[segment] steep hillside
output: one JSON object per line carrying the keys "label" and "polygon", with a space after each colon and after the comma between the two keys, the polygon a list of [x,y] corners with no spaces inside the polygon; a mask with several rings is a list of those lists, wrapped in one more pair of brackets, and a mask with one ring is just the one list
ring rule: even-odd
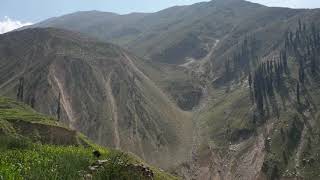
{"label": "steep hillside", "polygon": [[219,179],[293,179],[297,178],[310,179],[319,179],[319,174],[317,168],[319,146],[318,142],[319,120],[318,114],[319,98],[319,78],[318,74],[319,68],[319,53],[320,27],[316,18],[310,21],[297,20],[294,28],[289,30],[281,36],[281,42],[270,51],[266,51],[266,54],[256,54],[252,56],[251,51],[257,45],[245,42],[238,48],[233,51],[234,55],[224,60],[226,64],[222,71],[222,75],[212,82],[208,89],[211,96],[200,110],[193,114],[198,121],[195,141],[197,144],[194,149],[190,162],[181,165],[176,171],[180,174],[184,174],[186,179],[209,179],[213,177]]}
{"label": "steep hillside", "polygon": [[[320,13],[319,9],[309,10],[303,9],[271,8],[240,0],[216,0],[187,6],[174,7],[155,13],[121,15],[97,12],[83,12],[52,19],[34,26],[47,26],[58,27],[85,33],[101,40],[114,42],[145,59],[131,58],[138,69],[135,70],[140,78],[145,74],[150,78],[142,78],[142,86],[148,84],[155,88],[150,79],[162,89],[182,109],[190,112],[186,114],[181,112],[161,93],[154,102],[155,109],[149,109],[144,106],[147,110],[142,113],[136,113],[142,117],[147,114],[154,118],[154,112],[166,112],[177,121],[168,121],[190,126],[188,116],[193,119],[193,128],[187,127],[179,128],[178,135],[165,133],[166,141],[173,137],[182,137],[190,143],[189,150],[177,152],[180,156],[189,157],[186,161],[174,167],[169,162],[172,171],[189,179],[249,179],[318,179],[319,145],[319,118],[318,114],[319,98],[319,69]],[[68,26],[81,17],[94,20],[81,25]],[[139,108],[130,103],[122,113],[131,112],[133,106],[135,112],[139,112]],[[117,79],[126,79],[123,75],[130,71],[119,71]],[[111,110],[115,115],[120,108],[112,105]],[[129,91],[120,91],[120,97],[127,96]],[[116,144],[124,140],[117,138],[112,138]],[[120,102],[117,98],[111,98],[108,102]],[[106,78],[108,82],[123,82],[116,80]],[[153,96],[149,95],[143,99],[147,102]],[[113,97],[109,87],[107,97]],[[131,77],[125,83],[135,82]],[[143,89],[143,95],[150,90]],[[163,163],[171,160],[163,158]],[[157,125],[162,128],[166,123]],[[100,137],[111,137],[105,134]],[[133,117],[132,113],[125,117]],[[112,119],[119,119],[119,115]],[[126,53],[130,58],[131,54]],[[61,65],[58,69],[63,69]]]}
{"label": "steep hillside", "polygon": [[[120,15],[95,11],[89,12],[80,12],[51,19],[35,25],[37,27],[56,27],[84,33],[101,40],[115,43],[145,59],[154,67],[151,71],[141,66],[140,69],[148,74],[150,78],[156,82],[176,103],[179,107],[185,110],[191,110],[199,104],[199,97],[204,94],[201,90],[208,81],[211,82],[221,78],[223,75],[226,59],[231,58],[244,40],[252,37],[256,38],[249,43],[255,43],[255,47],[254,51],[256,56],[265,56],[281,43],[283,34],[289,29],[295,27],[298,19],[304,19],[307,21],[312,21],[317,19],[319,10],[290,9],[286,8],[271,8],[241,0],[213,0],[209,2],[203,2],[188,6],[178,6],[170,8],[154,13],[139,13],[124,15]],[[82,19],[91,19],[91,21],[79,22]],[[176,76],[185,76],[182,78],[176,78]],[[186,97],[191,95],[191,100]],[[162,73],[167,74],[166,78]],[[160,70],[154,74],[155,70]]]}
{"label": "steep hillside", "polygon": [[[88,141],[84,136],[73,130],[64,127],[58,123],[56,119],[37,113],[31,108],[23,104],[0,96],[0,178],[9,180],[30,178],[33,179],[129,179],[178,179],[153,167],[150,168],[140,160],[134,156],[121,152],[100,147]],[[152,173],[148,174],[134,167],[140,167],[140,165]],[[101,157],[94,157],[92,152],[97,150],[101,153]]]}
{"label": "steep hillside", "polygon": [[191,142],[191,135],[187,133],[193,128],[189,114],[178,109],[154,83],[142,72],[136,67],[135,62],[140,62],[138,58],[115,46],[84,37],[76,33],[54,29],[30,29],[22,31],[10,33],[0,36],[0,60],[1,64],[0,79],[0,91],[2,95],[6,95],[27,103],[40,112],[54,116],[71,128],[82,132],[95,142],[107,146],[132,152],[151,163],[166,167],[177,163],[185,158],[185,154],[189,151]]}
{"label": "steep hillside", "polygon": [[[299,10],[283,8],[272,8],[240,0],[215,0],[208,2],[203,2],[188,6],[178,6],[170,8],[154,13],[137,13],[124,15],[120,15],[95,11],[85,12],[80,12],[60,17],[53,18],[30,27],[56,27],[84,33],[101,40],[115,43],[149,61],[147,67],[140,66],[140,69],[144,72],[173,99],[180,108],[186,110],[191,110],[199,104],[200,98],[204,93],[202,92],[203,86],[207,81],[212,81],[218,79],[224,67],[225,60],[231,56],[233,52],[246,37],[257,33],[257,54],[265,54],[269,51],[281,41],[282,34],[291,26],[292,20],[301,17],[307,16],[318,11]],[[156,67],[150,70],[149,66]],[[265,42],[262,47],[261,42]],[[81,20],[89,19],[85,21]]]}
{"label": "steep hillside", "polygon": [[[297,15],[304,14],[307,10],[297,10],[282,8],[270,8],[241,0],[215,0],[208,2],[203,2],[188,6],[179,6],[166,9],[155,13],[143,14],[136,14],[120,15],[95,11],[91,12],[80,12],[48,20],[35,25],[38,27],[53,27],[62,28],[85,33],[103,40],[113,42],[129,49],[136,54],[150,59],[154,61],[175,64],[181,64],[191,59],[199,60],[205,57],[214,47],[217,40],[224,41],[221,46],[222,50],[219,54],[224,52],[234,43],[234,39],[238,39],[258,30],[281,23]],[[83,19],[90,19],[90,21],[84,21],[78,22]]]}
{"label": "steep hillside", "polygon": [[[260,55],[264,56],[278,46],[285,31],[296,26],[297,19],[304,19],[307,21],[316,20],[319,14],[319,10],[311,10],[280,8],[271,8],[241,0],[215,0],[208,2],[203,2],[188,6],[178,6],[170,8],[154,13],[137,13],[124,15],[120,15],[95,11],[85,12],[80,12],[60,17],[53,18],[30,27],[54,27],[67,29],[78,32],[81,32],[104,41],[112,42],[125,48],[148,61],[154,67],[151,71],[142,66],[139,68],[144,72],[148,73],[149,77],[157,83],[176,103],[181,108],[185,110],[190,110],[199,104],[199,96],[203,95],[202,89],[204,84],[208,81],[213,81],[219,79],[223,74],[226,59],[230,58],[245,39],[249,37],[254,37],[255,51],[256,55]],[[90,19],[90,21],[81,21],[81,19]],[[187,100],[186,96],[191,96],[191,100]],[[176,76],[185,76],[182,78],[176,78]],[[166,78],[162,73],[167,74]]]}

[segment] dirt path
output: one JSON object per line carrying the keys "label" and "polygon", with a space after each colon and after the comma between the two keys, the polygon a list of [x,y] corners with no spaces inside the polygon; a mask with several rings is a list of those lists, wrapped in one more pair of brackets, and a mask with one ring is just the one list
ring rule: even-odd
{"label": "dirt path", "polygon": [[[210,169],[205,170],[200,167],[197,161],[198,161],[198,150],[201,145],[201,125],[200,116],[206,108],[210,100],[208,99],[210,98],[207,87],[202,87],[202,96],[198,106],[193,109],[193,115],[192,120],[194,125],[192,141],[192,146],[189,159],[190,163],[190,171],[188,172],[190,176],[190,179],[200,179],[203,177],[198,177],[198,173],[204,173],[209,175],[212,173],[209,173]],[[217,39],[215,43],[206,57],[199,61],[193,61],[186,63],[188,64],[181,65],[187,67],[192,64],[195,63],[199,63],[198,69],[199,70],[194,73],[201,74],[205,72],[202,69],[202,65],[210,58],[219,42]],[[206,173],[202,171],[204,171],[209,171]],[[220,163],[215,161],[215,163]]]}
{"label": "dirt path", "polygon": [[[202,87],[202,96],[198,106],[193,110],[193,119],[194,127],[193,138],[193,142],[191,154],[191,160],[194,160],[197,152],[198,147],[201,145],[201,133],[200,135],[201,129],[201,123],[199,119],[199,117],[202,112],[206,107],[209,101],[209,95],[207,87]],[[219,42],[219,40],[216,40],[213,46],[207,56],[200,61],[202,62],[207,61],[212,55]],[[200,70],[200,71],[196,72],[200,74],[204,72]],[[201,69],[201,65],[199,68]]]}
{"label": "dirt path", "polygon": [[193,121],[195,125],[195,126],[193,134],[193,145],[191,155],[193,160],[194,157],[193,157],[196,153],[197,149],[200,145],[201,137],[200,130],[201,132],[201,124],[199,120],[199,117],[202,112],[203,108],[204,110],[208,102],[209,97],[208,92],[206,88],[202,88],[203,96],[200,101],[199,106],[194,109]]}
{"label": "dirt path", "polygon": [[193,115],[193,120],[194,128],[193,133],[192,146],[190,154],[189,161],[191,162],[191,166],[189,174],[191,178],[197,178],[197,172],[199,172],[200,168],[197,162],[198,160],[198,148],[200,147],[201,143],[201,123],[200,118],[199,118],[203,110],[207,105],[209,97],[208,92],[206,87],[204,87],[203,89],[202,87],[203,96],[200,101],[199,105],[193,110],[194,114]]}
{"label": "dirt path", "polygon": [[56,75],[54,68],[51,68],[50,70],[50,74],[53,79],[54,83],[57,85],[58,91],[61,95],[61,103],[65,111],[69,121],[69,124],[70,128],[74,129],[74,126],[76,121],[70,100],[71,99],[67,92],[64,89],[63,84]]}
{"label": "dirt path", "polygon": [[113,123],[114,133],[114,142],[116,149],[120,149],[120,137],[119,133],[118,116],[117,107],[115,99],[112,92],[111,83],[111,79],[113,72],[111,72],[108,77],[108,79],[106,85],[106,89],[108,98],[110,101],[112,113],[112,117],[114,124]]}
{"label": "dirt path", "polygon": [[205,63],[209,61],[213,54],[220,41],[221,40],[216,39],[210,50],[206,56],[201,59],[187,58],[187,62],[178,66],[183,67],[191,69],[195,69],[194,66],[194,65],[198,66],[197,71],[195,72],[200,73],[204,73],[205,71],[203,67],[207,65]]}

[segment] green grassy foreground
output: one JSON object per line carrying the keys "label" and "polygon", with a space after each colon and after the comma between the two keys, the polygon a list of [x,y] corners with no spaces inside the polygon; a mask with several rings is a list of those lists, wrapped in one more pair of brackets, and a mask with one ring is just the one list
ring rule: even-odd
{"label": "green grassy foreground", "polygon": [[[143,164],[143,162],[133,155],[114,150],[104,148],[94,144],[89,141],[81,134],[69,129],[60,126],[55,119],[39,114],[27,106],[7,98],[0,97],[0,180],[11,180],[30,179],[35,180],[46,179],[50,180],[63,179],[84,179],[88,175],[93,179],[151,179],[129,165]],[[108,160],[103,166],[96,171],[90,173],[89,166],[98,160],[92,153],[95,149],[102,153],[99,159],[104,160]],[[154,174],[154,179],[178,179],[155,168],[150,167]]]}

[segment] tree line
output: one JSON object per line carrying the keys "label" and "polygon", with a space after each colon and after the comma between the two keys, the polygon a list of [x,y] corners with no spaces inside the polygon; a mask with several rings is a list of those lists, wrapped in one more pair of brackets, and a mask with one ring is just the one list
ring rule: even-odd
{"label": "tree line", "polygon": [[[25,81],[24,77],[20,77],[19,80],[17,88],[17,93],[16,97],[17,101],[25,103],[29,105],[33,108],[35,108],[36,98],[34,94],[33,94],[26,99],[24,96],[25,92],[24,94],[25,85]],[[59,121],[61,118],[61,94],[59,91],[58,98],[56,101],[57,106],[56,111],[56,116]]]}
{"label": "tree line", "polygon": [[257,51],[259,47],[259,43],[255,37],[253,36],[245,36],[245,37],[237,47],[235,47],[239,50],[233,54],[232,57],[227,60],[224,65],[225,71],[225,76],[227,80],[230,80],[232,76],[237,76],[243,74],[241,73],[248,74],[250,71],[251,67],[256,65],[258,59],[257,52]]}
{"label": "tree line", "polygon": [[291,58],[297,62],[298,66],[298,79],[296,83],[296,98],[297,104],[301,104],[301,90],[305,82],[306,76],[306,72],[310,71],[312,75],[316,75],[319,69],[320,63],[319,55],[320,51],[320,29],[313,23],[307,25],[299,21],[297,29],[294,31],[287,31],[285,34],[284,46],[277,55],[274,56],[272,60],[268,60],[260,63],[255,69],[253,73],[249,72],[248,78],[250,89],[250,93],[253,94],[253,101],[256,105],[256,108],[260,115],[264,116],[264,110],[267,102],[267,98],[274,97],[274,90],[280,91],[281,86],[285,85],[283,79],[285,74],[289,75],[288,59]]}
{"label": "tree line", "polygon": [[280,90],[280,88],[283,82],[283,75],[288,72],[288,68],[287,57],[285,52],[281,52],[279,56],[274,58],[273,60],[269,60],[261,63],[260,64],[256,69],[252,75],[251,71],[248,78],[250,90],[250,94],[253,94],[253,102],[255,102],[257,110],[262,117],[264,114],[264,109],[265,103],[269,97],[270,98],[274,97],[274,90]]}

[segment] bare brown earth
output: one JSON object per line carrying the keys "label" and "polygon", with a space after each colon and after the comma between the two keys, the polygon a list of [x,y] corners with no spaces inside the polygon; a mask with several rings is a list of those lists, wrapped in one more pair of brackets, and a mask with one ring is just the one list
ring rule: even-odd
{"label": "bare brown earth", "polygon": [[[84,38],[79,34],[61,30],[51,29],[32,29],[24,31],[10,33],[0,37],[1,44],[7,44],[0,47],[1,63],[6,64],[0,81],[1,87],[1,94],[15,98],[17,85],[21,77],[25,78],[24,95],[24,102],[29,103],[31,98],[35,96],[35,110],[57,117],[58,95],[61,94],[60,104],[62,108],[61,115],[61,121],[72,129],[80,131],[99,144],[132,152],[142,157],[150,163],[165,168],[184,161],[190,148],[192,135],[188,133],[192,128],[190,113],[181,110],[142,72],[136,67],[133,61],[140,61],[139,59],[130,55],[123,50],[113,45],[102,43],[92,39]],[[8,54],[8,52],[16,52]]]}

